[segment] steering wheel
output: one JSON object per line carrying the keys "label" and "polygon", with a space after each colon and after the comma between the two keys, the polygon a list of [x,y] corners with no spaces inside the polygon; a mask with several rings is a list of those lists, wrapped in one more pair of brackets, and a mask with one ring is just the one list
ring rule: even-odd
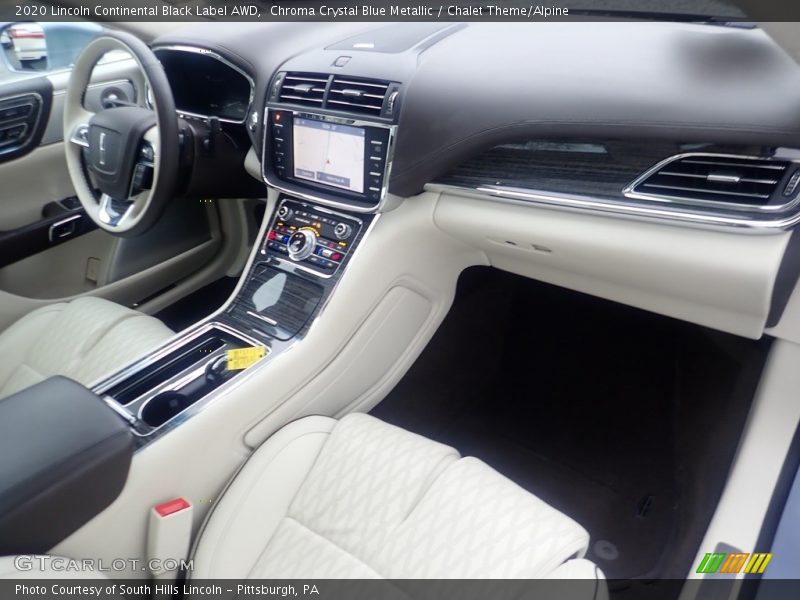
{"label": "steering wheel", "polygon": [[[179,160],[178,122],[172,92],[161,64],[147,45],[132,35],[121,32],[105,33],[88,44],[76,60],[67,86],[63,115],[67,166],[76,194],[89,217],[101,228],[113,234],[128,237],[141,234],[154,224],[173,195],[176,185]],[[84,98],[94,67],[105,54],[113,50],[124,50],[136,60],[152,93],[152,109],[126,103],[92,113],[84,107]]]}

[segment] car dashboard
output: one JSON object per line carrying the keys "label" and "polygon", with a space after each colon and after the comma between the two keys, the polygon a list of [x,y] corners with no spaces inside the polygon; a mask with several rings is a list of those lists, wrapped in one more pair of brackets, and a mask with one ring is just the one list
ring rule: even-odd
{"label": "car dashboard", "polygon": [[[180,120],[195,131],[193,182],[203,184],[204,197],[238,197],[245,184],[269,197],[268,211],[255,240],[252,256],[230,301],[201,325],[265,345],[269,362],[306,336],[329,304],[346,296],[350,305],[369,300],[363,291],[336,292],[355,263],[369,264],[369,273],[414,282],[436,264],[441,285],[458,275],[451,265],[482,264],[698,324],[753,338],[780,326],[800,269],[793,257],[793,228],[800,219],[800,160],[796,98],[800,97],[800,77],[795,63],[761,30],[685,23],[425,23],[394,25],[354,23],[194,24],[155,40],[153,47],[170,81]],[[141,426],[147,439],[189,415],[199,404]],[[126,396],[122,409],[134,417],[159,400]],[[107,382],[95,391],[111,396],[130,385],[124,379]],[[214,395],[203,387],[197,397]]]}
{"label": "car dashboard", "polygon": [[[396,25],[334,24],[283,24],[210,27],[198,23],[153,44],[170,80],[180,114],[212,118],[246,127],[267,184],[306,198],[362,212],[379,212],[388,195],[404,199],[428,189],[458,188],[499,199],[712,227],[733,227],[755,232],[792,227],[800,217],[796,201],[796,98],[800,90],[796,66],[761,30],[681,23],[618,23],[512,25],[423,23]],[[328,134],[313,136],[313,126],[340,128],[335,140],[365,141],[337,175],[294,163],[309,139],[328,140]],[[383,160],[369,165],[372,150],[383,145]]]}

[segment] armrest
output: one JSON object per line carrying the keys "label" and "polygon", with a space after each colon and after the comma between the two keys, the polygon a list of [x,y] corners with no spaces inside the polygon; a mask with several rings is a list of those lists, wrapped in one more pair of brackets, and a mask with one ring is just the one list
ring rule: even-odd
{"label": "armrest", "polygon": [[82,385],[63,377],[53,377],[0,401],[0,555],[45,553],[108,506],[120,493],[126,480],[133,452],[133,436],[121,418],[99,398]]}

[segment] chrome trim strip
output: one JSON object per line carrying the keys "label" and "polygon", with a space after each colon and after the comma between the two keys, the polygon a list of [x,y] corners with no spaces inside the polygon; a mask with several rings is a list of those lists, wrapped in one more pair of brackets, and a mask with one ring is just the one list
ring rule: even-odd
{"label": "chrome trim strip", "polygon": [[758,234],[778,234],[800,223],[800,212],[778,219],[767,219],[759,220],[679,210],[675,207],[665,206],[647,206],[640,204],[624,203],[587,196],[562,194],[551,192],[496,186],[485,186],[478,188],[471,188],[435,183],[424,186],[427,191],[462,195],[523,206],[536,207],[598,215],[613,216],[661,224],[668,223],[731,232]]}
{"label": "chrome trim strip", "polygon": [[236,120],[228,118],[219,117],[215,115],[206,115],[185,111],[177,108],[176,112],[187,116],[208,119],[215,116],[220,121],[235,124],[245,124],[253,104],[255,88],[255,82],[252,76],[223,56],[212,50],[198,46],[184,45],[157,45],[150,48],[154,53],[161,50],[191,53],[210,57],[222,63],[236,71],[246,78],[250,86],[250,92],[247,106],[244,117],[240,120]]}
{"label": "chrome trim strip", "polygon": [[268,317],[259,314],[249,310],[245,313],[253,317],[261,320],[267,323],[272,326],[277,326],[278,322]]}
{"label": "chrome trim strip", "polygon": [[88,139],[89,125],[84,123],[77,126],[69,138],[69,142],[88,149],[90,145]]}
{"label": "chrome trim strip", "polygon": [[134,426],[137,424],[137,420],[135,416],[130,413],[121,405],[115,400],[109,396],[103,395],[102,399],[111,409],[126,421],[129,425]]}
{"label": "chrome trim strip", "polygon": [[[397,126],[353,117],[329,115],[325,113],[315,112],[311,106],[308,110],[299,110],[274,104],[265,107],[263,124],[262,139],[261,171],[264,182],[279,191],[306,201],[344,210],[361,213],[378,213],[382,210],[387,198],[389,182],[394,155]],[[269,116],[270,111],[291,111],[293,115],[304,114],[312,114],[343,121],[348,125],[359,127],[378,127],[390,130],[386,154],[380,199],[375,205],[369,206],[355,205],[342,200],[331,200],[317,195],[313,192],[299,191],[287,188],[281,179],[267,177],[267,155],[266,151],[268,134]]]}
{"label": "chrome trim strip", "polygon": [[[207,321],[201,321],[202,326],[187,336],[175,338],[167,344],[140,360],[132,364],[105,380],[99,385],[93,387],[92,391],[99,395],[104,395],[111,388],[145,369],[173,351],[195,340],[212,329],[217,328],[237,337],[250,344],[260,346],[264,344],[224,324],[212,319],[222,312],[222,309],[209,316]],[[227,304],[222,308],[227,308]]]}
{"label": "chrome trim strip", "polygon": [[57,228],[68,223],[76,221],[80,219],[85,215],[82,214],[77,214],[65,218],[58,221],[49,226],[48,233],[48,241],[52,243],[53,242],[58,239],[66,238],[70,236],[74,233],[75,229],[74,228],[68,233],[58,237],[59,238],[54,238],[54,233]]}
{"label": "chrome trim strip", "polygon": [[716,153],[690,152],[671,156],[661,161],[646,171],[623,189],[622,193],[625,197],[636,200],[644,200],[677,205],[693,206],[759,214],[777,213],[787,211],[800,204],[800,194],[796,194],[794,198],[788,202],[779,205],[759,206],[733,202],[729,203],[720,201],[704,200],[682,197],[678,195],[671,196],[634,191],[636,187],[666,166],[682,159],[696,157],[719,158],[766,161],[772,160],[800,164],[799,159],[760,157],[756,156]]}

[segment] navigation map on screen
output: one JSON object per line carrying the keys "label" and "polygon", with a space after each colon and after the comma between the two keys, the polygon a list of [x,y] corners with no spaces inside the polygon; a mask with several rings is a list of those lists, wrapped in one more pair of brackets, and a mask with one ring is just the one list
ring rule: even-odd
{"label": "navigation map on screen", "polygon": [[294,177],[309,180],[359,193],[364,192],[364,157],[365,135],[364,129],[356,127],[300,118],[295,118],[293,130],[293,145]]}

